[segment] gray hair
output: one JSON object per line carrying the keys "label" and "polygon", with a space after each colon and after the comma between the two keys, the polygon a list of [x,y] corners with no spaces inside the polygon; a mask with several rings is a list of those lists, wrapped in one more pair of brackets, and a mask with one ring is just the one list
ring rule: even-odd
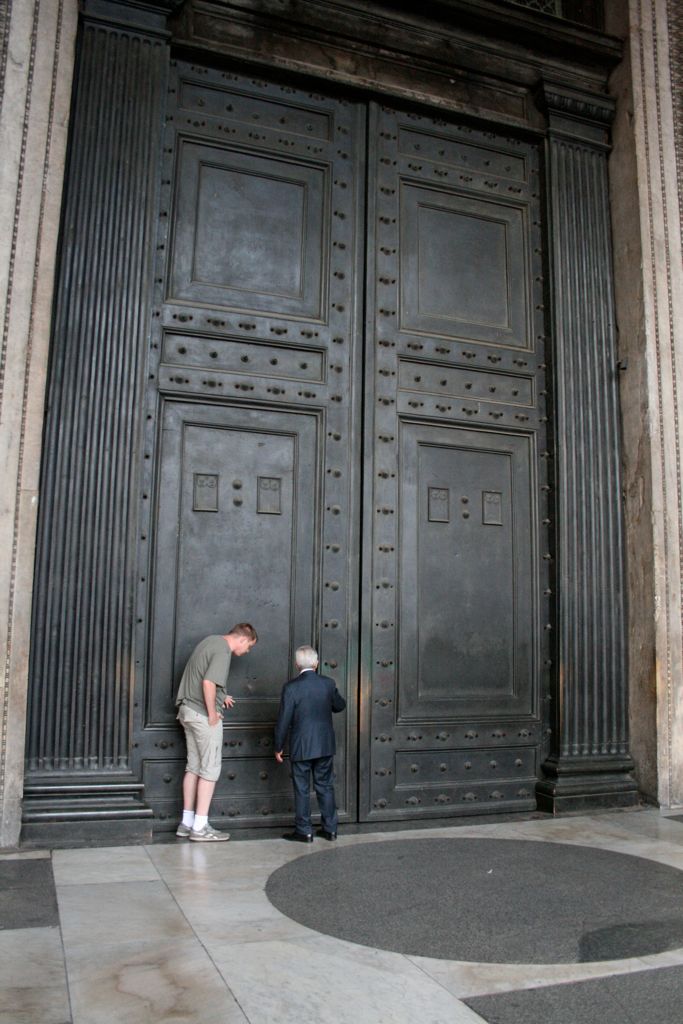
{"label": "gray hair", "polygon": [[316,668],[318,664],[319,660],[316,650],[312,647],[307,645],[303,645],[296,649],[295,656],[296,666],[301,669],[310,668]]}

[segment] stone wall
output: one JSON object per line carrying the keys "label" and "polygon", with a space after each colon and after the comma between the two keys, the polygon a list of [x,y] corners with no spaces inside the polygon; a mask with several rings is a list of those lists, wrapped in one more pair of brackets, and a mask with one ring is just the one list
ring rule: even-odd
{"label": "stone wall", "polygon": [[613,76],[612,87],[620,101],[612,163],[612,195],[616,258],[616,284],[622,366],[626,362],[621,388],[629,571],[631,744],[638,768],[639,783],[644,794],[667,808],[683,805],[683,637],[681,591],[683,575],[683,500],[681,448],[682,416],[680,374],[683,351],[683,265],[681,245],[681,213],[677,155],[681,140],[680,104],[681,16],[674,0],[629,0],[627,59]]}
{"label": "stone wall", "polygon": [[77,0],[4,0],[0,30],[0,272],[0,478],[3,482],[0,520],[0,846],[16,845],[20,833],[29,637],[44,396],[50,334],[52,297],[77,25]]}

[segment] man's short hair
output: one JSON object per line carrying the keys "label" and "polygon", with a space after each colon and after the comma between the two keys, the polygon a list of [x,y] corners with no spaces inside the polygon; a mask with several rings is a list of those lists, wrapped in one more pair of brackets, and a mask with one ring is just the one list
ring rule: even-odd
{"label": "man's short hair", "polygon": [[256,643],[258,639],[256,631],[251,624],[242,622],[237,624],[230,629],[229,636],[245,637],[254,643]]}
{"label": "man's short hair", "polygon": [[296,665],[301,669],[310,668],[316,668],[319,661],[318,655],[315,649],[308,645],[303,645],[296,649],[295,656]]}

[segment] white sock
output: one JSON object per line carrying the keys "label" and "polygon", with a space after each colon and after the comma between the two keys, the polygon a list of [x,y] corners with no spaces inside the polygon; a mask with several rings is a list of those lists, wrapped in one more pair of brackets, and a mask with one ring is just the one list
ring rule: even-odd
{"label": "white sock", "polygon": [[183,809],[182,824],[190,828],[193,826],[195,818],[195,813],[193,810],[189,810]]}
{"label": "white sock", "polygon": [[193,830],[200,831],[207,825],[208,821],[208,816],[201,815],[195,814],[193,826]]}

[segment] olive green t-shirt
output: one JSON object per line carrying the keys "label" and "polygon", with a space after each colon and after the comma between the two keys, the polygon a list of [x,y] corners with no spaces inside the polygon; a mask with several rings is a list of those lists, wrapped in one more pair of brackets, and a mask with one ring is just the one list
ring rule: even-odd
{"label": "olive green t-shirt", "polygon": [[187,663],[181,680],[176,700],[176,705],[184,703],[208,718],[203,692],[202,681],[207,679],[216,684],[216,708],[221,714],[226,695],[225,689],[231,660],[231,651],[224,637],[220,635],[211,635],[203,640],[196,646]]}

